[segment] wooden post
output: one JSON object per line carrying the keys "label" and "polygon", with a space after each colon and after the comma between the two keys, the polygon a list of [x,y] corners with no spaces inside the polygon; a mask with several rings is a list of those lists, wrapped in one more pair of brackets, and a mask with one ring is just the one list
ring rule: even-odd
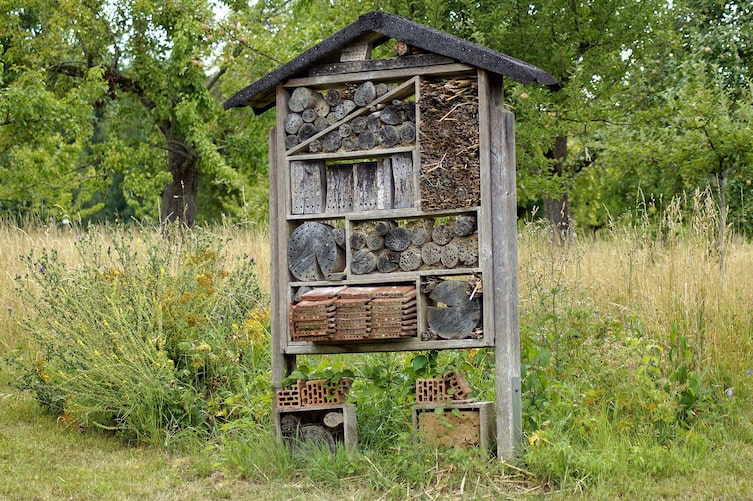
{"label": "wooden post", "polygon": [[500,78],[487,73],[488,78],[491,185],[494,192],[491,199],[492,240],[494,320],[496,374],[497,426],[497,450],[499,460],[507,460],[514,457],[522,436],[518,291],[517,230],[514,120],[514,115],[502,107],[502,87]]}
{"label": "wooden post", "polygon": [[[271,312],[272,345],[271,364],[273,385],[277,388],[281,379],[295,368],[296,355],[286,355],[283,348],[287,341],[284,337],[287,333],[289,296],[290,292],[287,286],[288,277],[287,256],[287,242],[291,224],[279,224],[285,221],[291,198],[290,187],[286,178],[287,171],[285,161],[284,139],[285,135],[283,113],[278,113],[276,126],[269,135],[270,229],[270,237],[271,255],[283,261],[273,268],[270,287],[271,297]],[[277,109],[287,109],[287,93],[280,85],[277,90]],[[275,423],[275,429],[279,437],[279,423]]]}

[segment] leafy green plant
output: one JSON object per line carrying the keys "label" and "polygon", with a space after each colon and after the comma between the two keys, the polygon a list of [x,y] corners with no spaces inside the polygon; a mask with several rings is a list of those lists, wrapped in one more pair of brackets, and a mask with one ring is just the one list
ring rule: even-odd
{"label": "leafy green plant", "polygon": [[328,359],[324,359],[317,365],[313,366],[305,362],[298,364],[294,370],[281,380],[282,387],[293,385],[300,380],[324,380],[331,383],[339,383],[343,378],[347,378],[351,379],[355,377],[354,371],[341,366],[333,367]]}
{"label": "leafy green plant", "polygon": [[41,405],[84,426],[96,426],[119,433],[127,440],[167,445],[179,436],[213,434],[222,423],[242,417],[262,418],[270,406],[268,336],[269,314],[253,270],[253,260],[242,258],[228,269],[222,257],[222,242],[201,231],[185,233],[181,240],[167,241],[143,229],[134,234],[116,233],[108,246],[81,235],[77,236],[78,264],[62,262],[54,250],[26,256],[27,272],[17,278],[17,290],[28,312],[22,323],[38,348],[34,356],[15,352],[13,360],[22,370],[21,387],[34,391]]}

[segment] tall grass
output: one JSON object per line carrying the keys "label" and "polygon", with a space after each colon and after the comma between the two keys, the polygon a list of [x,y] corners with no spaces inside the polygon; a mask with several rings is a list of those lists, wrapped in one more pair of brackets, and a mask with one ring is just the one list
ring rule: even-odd
{"label": "tall grass", "polygon": [[717,240],[716,210],[708,193],[697,193],[692,197],[674,200],[664,208],[643,204],[636,216],[615,221],[602,235],[572,240],[564,246],[553,243],[549,229],[531,223],[522,231],[520,242],[522,362],[527,445],[524,457],[532,472],[561,486],[573,486],[631,474],[637,468],[650,474],[667,475],[691,470],[714,449],[713,443],[730,430],[750,441],[751,429],[745,404],[750,399],[753,368],[751,330],[753,278],[747,271],[753,259],[753,246],[739,238],[726,242],[726,263],[722,262]]}
{"label": "tall grass", "polygon": [[[416,377],[413,354],[380,354],[301,358],[311,365],[351,367],[358,377],[350,396],[358,403],[360,452],[345,458],[310,458],[299,464],[275,448],[270,428],[262,422],[228,422],[216,451],[224,467],[260,483],[277,477],[299,482],[302,476],[311,480],[312,471],[332,487],[342,476],[391,496],[437,486],[464,485],[470,471],[482,493],[496,492],[500,482],[511,482],[521,489],[542,487],[580,490],[609,480],[629,484],[639,475],[662,477],[693,472],[714,452],[717,444],[735,441],[753,445],[753,433],[748,406],[753,390],[753,274],[748,272],[753,259],[753,245],[741,238],[728,237],[722,262],[718,242],[718,213],[709,194],[698,193],[660,207],[641,202],[634,215],[617,219],[595,236],[578,237],[560,246],[546,224],[532,223],[522,225],[519,239],[521,346],[525,435],[518,464],[512,469],[472,454],[440,452],[418,445],[410,430],[411,381]],[[23,312],[13,290],[14,277],[24,265],[18,256],[43,247],[57,249],[61,260],[77,263],[73,246],[81,232],[110,243],[123,228],[72,228],[35,224],[23,227],[0,223],[0,305],[0,350],[6,352],[30,343],[14,322]],[[210,230],[229,241],[223,246],[228,256],[254,255],[259,285],[268,291],[270,261],[267,231],[222,225]],[[464,368],[478,398],[493,398],[493,357],[489,349],[440,353],[436,364]]]}

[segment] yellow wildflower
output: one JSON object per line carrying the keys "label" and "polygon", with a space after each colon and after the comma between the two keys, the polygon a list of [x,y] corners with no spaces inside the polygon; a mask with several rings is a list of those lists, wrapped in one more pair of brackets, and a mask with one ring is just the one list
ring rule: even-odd
{"label": "yellow wildflower", "polygon": [[528,439],[530,445],[533,446],[538,445],[541,441],[541,439],[536,431],[534,431]]}

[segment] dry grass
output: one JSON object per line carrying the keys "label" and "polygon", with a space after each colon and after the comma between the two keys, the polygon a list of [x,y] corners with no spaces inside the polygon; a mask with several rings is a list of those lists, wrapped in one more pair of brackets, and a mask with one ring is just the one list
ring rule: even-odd
{"label": "dry grass", "polygon": [[702,193],[685,203],[691,207],[683,213],[679,205],[670,203],[658,225],[644,221],[616,225],[599,236],[576,239],[565,247],[552,244],[549,231],[531,226],[521,234],[519,250],[520,262],[521,304],[528,300],[533,284],[564,288],[588,299],[596,311],[632,322],[652,338],[668,340],[670,331],[675,327],[688,334],[689,341],[699,352],[703,366],[710,368],[723,363],[726,368],[740,374],[752,368],[750,358],[753,353],[753,339],[747,335],[753,328],[753,275],[749,272],[753,257],[753,244],[727,234],[724,245],[724,267],[718,243],[717,222],[707,196]]}
{"label": "dry grass", "polygon": [[[109,245],[114,231],[127,231],[134,232],[135,248],[142,238],[158,240],[162,238],[159,229],[120,228],[105,226],[83,228],[75,225],[69,226],[43,223],[31,220],[22,226],[0,220],[0,353],[6,352],[23,340],[14,319],[19,315],[20,306],[14,294],[14,289],[16,276],[26,271],[21,258],[32,252],[38,253],[43,249],[56,250],[62,261],[76,265],[78,257],[75,245],[78,239],[85,233],[105,247]],[[210,231],[219,237],[230,239],[225,248],[229,259],[246,255],[254,258],[260,285],[263,291],[268,292],[270,285],[270,259],[268,230],[262,227],[256,228],[240,228],[232,226],[217,226]]]}

